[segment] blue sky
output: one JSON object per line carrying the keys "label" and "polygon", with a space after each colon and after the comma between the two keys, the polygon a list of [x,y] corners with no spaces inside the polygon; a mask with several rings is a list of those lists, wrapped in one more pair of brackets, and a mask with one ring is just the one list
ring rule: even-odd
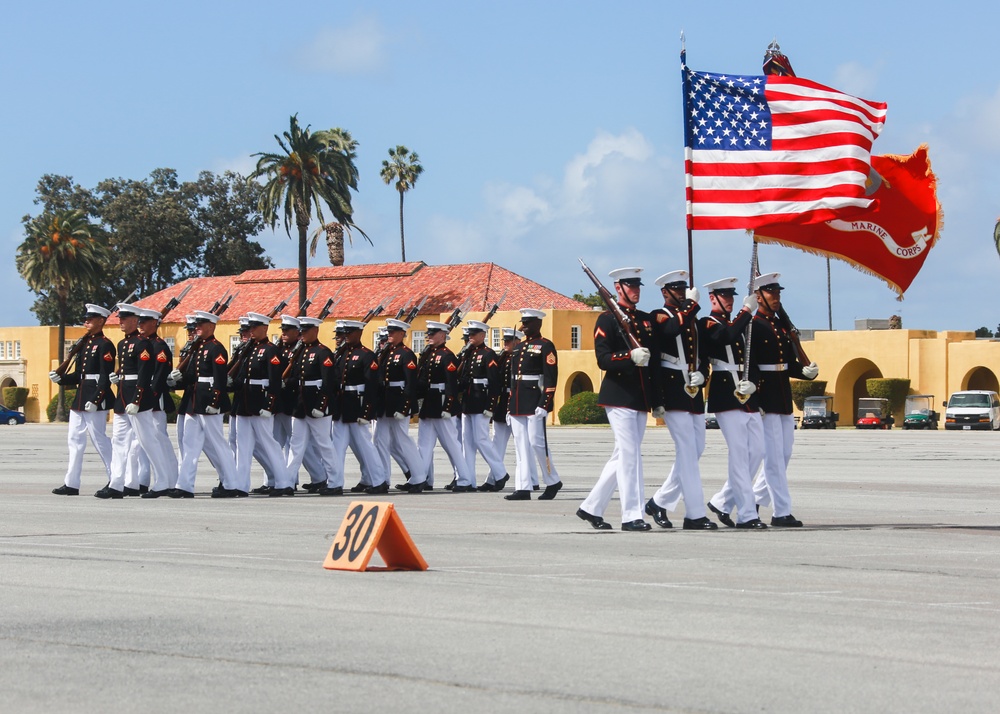
{"label": "blue sky", "polygon": [[[581,255],[600,276],[621,265],[642,265],[652,277],[687,265],[678,37],[685,30],[690,67],[706,71],[758,74],[766,45],[776,37],[799,75],[890,106],[886,125],[874,152],[906,154],[928,142],[945,216],[943,236],[901,304],[882,282],[833,261],[833,327],[850,330],[856,319],[902,315],[905,328],[970,330],[1000,322],[994,287],[999,266],[991,233],[1000,210],[1000,81],[993,47],[1000,11],[988,4],[909,2],[815,4],[639,1],[506,1],[340,2],[287,7],[261,2],[44,2],[6,5],[0,33],[0,125],[6,140],[4,168],[0,176],[0,278],[6,286],[1,325],[34,325],[32,298],[13,266],[24,213],[33,213],[34,184],[45,173],[65,174],[88,188],[107,177],[143,178],[158,167],[174,167],[185,181],[203,170],[250,170],[253,152],[275,149],[273,135],[286,129],[291,113],[315,128],[344,127],[359,141],[360,192],[355,196],[356,221],[376,242],[347,248],[350,264],[399,260],[398,195],[377,176],[388,148],[400,143],[419,153],[426,171],[406,198],[407,257],[434,264],[493,261],[566,294],[591,289],[575,258]],[[787,310],[799,327],[827,327],[825,260],[790,249],[763,245],[761,270],[782,272]],[[695,272],[698,283],[749,272],[750,240],[741,232],[695,233]],[[281,227],[259,238],[278,266],[294,266],[296,248]],[[657,307],[654,291],[646,290],[642,307]],[[328,265],[325,254],[311,264]]]}

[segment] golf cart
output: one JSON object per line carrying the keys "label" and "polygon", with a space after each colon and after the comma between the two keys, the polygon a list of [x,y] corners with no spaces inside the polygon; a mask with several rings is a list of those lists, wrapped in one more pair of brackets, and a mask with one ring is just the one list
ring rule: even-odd
{"label": "golf cart", "polygon": [[893,422],[893,418],[890,412],[888,399],[865,397],[858,400],[856,424],[856,428],[879,429],[891,429]]}
{"label": "golf cart", "polygon": [[905,402],[903,429],[938,429],[939,413],[933,410],[934,400],[934,395],[908,395]]}
{"label": "golf cart", "polygon": [[839,418],[839,414],[832,411],[833,397],[828,395],[806,397],[804,401],[803,412],[800,428],[805,429],[815,428],[820,429],[824,428],[831,429],[836,428]]}

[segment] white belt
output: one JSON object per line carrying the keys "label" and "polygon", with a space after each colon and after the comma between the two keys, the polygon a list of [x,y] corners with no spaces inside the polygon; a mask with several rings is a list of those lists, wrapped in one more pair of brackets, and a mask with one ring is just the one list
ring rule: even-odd
{"label": "white belt", "polygon": [[89,380],[97,381],[101,378],[99,374],[98,375],[84,374],[82,379]]}
{"label": "white belt", "polygon": [[198,380],[199,383],[206,383],[211,384],[215,381],[214,377],[199,377]]}
{"label": "white belt", "polygon": [[516,379],[523,381],[538,381],[542,379],[542,375],[516,375]]}
{"label": "white belt", "polygon": [[303,382],[302,385],[308,387],[317,387],[317,388],[322,386],[322,380],[309,380]]}
{"label": "white belt", "polygon": [[681,361],[680,358],[669,354],[663,353],[661,356],[661,365],[666,367],[670,364],[680,364]]}
{"label": "white belt", "polygon": [[391,381],[386,385],[389,387],[401,388],[405,387],[405,381]]}
{"label": "white belt", "polygon": [[710,362],[714,370],[717,370],[731,372],[735,372],[739,371],[739,365],[712,358]]}
{"label": "white belt", "polygon": [[265,388],[269,386],[269,379],[261,379],[257,380],[253,379],[249,379],[247,383],[252,386],[260,386]]}
{"label": "white belt", "polygon": [[487,384],[488,386],[488,378],[475,378],[471,380],[473,384],[482,385],[486,386]]}
{"label": "white belt", "polygon": [[343,391],[351,392],[364,393],[365,389],[365,385],[343,385]]}
{"label": "white belt", "polygon": [[681,371],[685,371],[686,367],[687,366],[680,364],[678,358],[670,358],[666,357],[661,359],[661,365],[663,368]]}
{"label": "white belt", "polygon": [[121,378],[124,381],[134,381],[138,379],[138,375],[136,374],[130,374],[126,375],[122,375]]}
{"label": "white belt", "polygon": [[429,383],[429,388],[434,390],[441,391],[445,391],[446,383]]}
{"label": "white belt", "polygon": [[789,366],[787,363],[778,363],[776,364],[764,364],[758,365],[758,369],[763,372],[780,372],[788,370]]}

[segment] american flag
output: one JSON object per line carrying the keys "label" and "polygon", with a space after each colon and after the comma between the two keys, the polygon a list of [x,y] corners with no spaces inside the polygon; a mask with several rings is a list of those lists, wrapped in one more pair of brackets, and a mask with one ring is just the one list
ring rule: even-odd
{"label": "american flag", "polygon": [[872,144],[884,125],[887,104],[859,99],[803,78],[787,76],[749,76],[696,72],[684,67],[684,97],[688,227],[694,229],[748,229],[776,223],[816,223],[852,214],[873,204],[866,194]]}

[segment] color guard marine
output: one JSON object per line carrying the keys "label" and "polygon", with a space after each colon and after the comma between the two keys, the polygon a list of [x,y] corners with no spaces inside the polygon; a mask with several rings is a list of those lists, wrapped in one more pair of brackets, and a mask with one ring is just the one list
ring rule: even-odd
{"label": "color guard marine", "polygon": [[54,383],[77,389],[70,411],[67,436],[69,462],[63,485],[51,491],[57,495],[79,495],[83,460],[88,435],[101,459],[109,482],[111,478],[112,446],[107,433],[107,410],[111,408],[113,399],[110,377],[115,368],[116,348],[103,332],[104,323],[111,313],[108,309],[94,304],[86,304],[84,326],[88,333],[81,339],[73,371],[62,374],[57,370],[50,371],[49,376]]}
{"label": "color guard marine", "polygon": [[[146,404],[141,404],[139,413],[133,418],[140,463],[139,483],[125,483],[125,495],[140,495],[145,498],[150,490],[159,496],[176,487],[178,475],[178,460],[167,432],[167,415],[174,412],[176,408],[168,386],[168,377],[172,369],[172,354],[168,344],[156,333],[162,315],[157,311],[149,309],[138,309],[138,328],[141,335],[148,340],[152,348],[153,373]],[[149,482],[143,483],[144,477],[142,471],[147,468],[156,476]]]}
{"label": "color guard marine", "polygon": [[482,321],[469,320],[467,324],[468,342],[462,357],[458,378],[463,407],[462,422],[462,441],[465,458],[470,470],[475,474],[476,452],[481,453],[490,470],[487,480],[477,488],[478,491],[493,492],[502,491],[509,478],[502,460],[497,454],[489,434],[489,424],[494,415],[503,386],[503,379],[497,354],[484,343],[489,326]]}

